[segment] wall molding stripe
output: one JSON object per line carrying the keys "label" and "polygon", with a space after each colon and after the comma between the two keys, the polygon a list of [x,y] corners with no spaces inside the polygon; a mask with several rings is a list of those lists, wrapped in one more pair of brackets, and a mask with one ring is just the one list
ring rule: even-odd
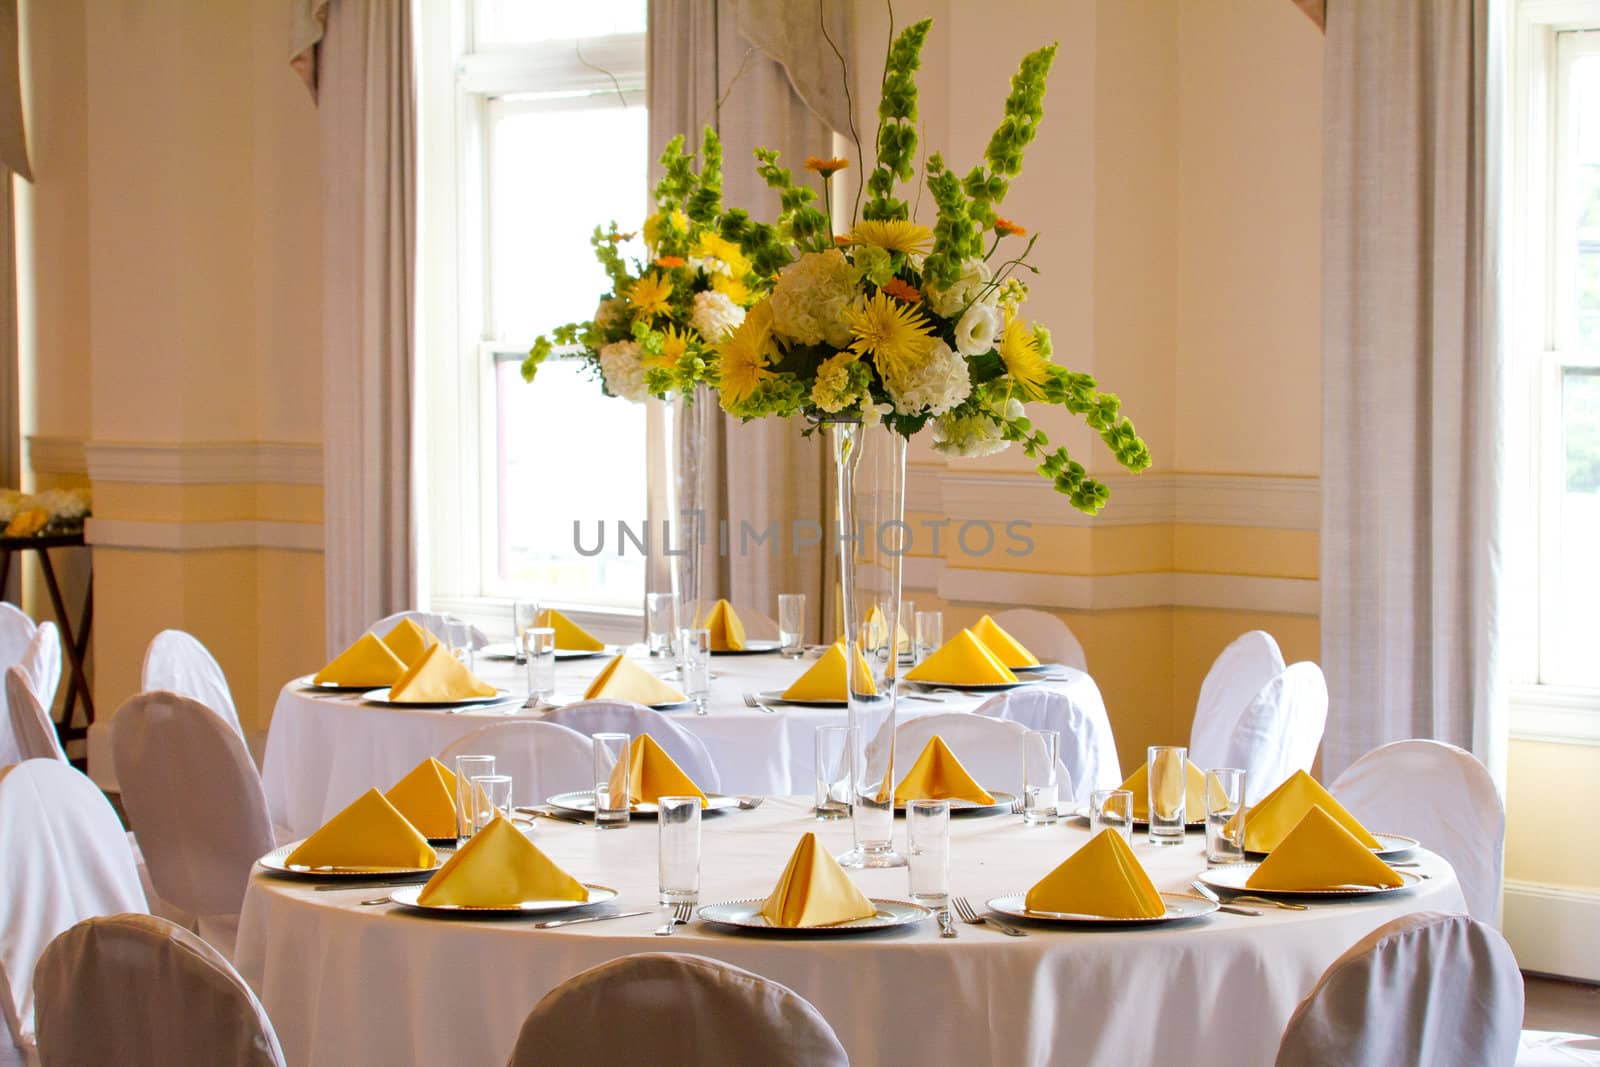
{"label": "wall molding stripe", "polygon": [[1316,616],[1320,611],[1319,584],[1314,580],[1171,572],[1145,572],[1093,576],[994,571],[946,566],[940,560],[906,559],[903,574],[906,590],[929,590],[948,601],[1092,611],[1166,607],[1186,607]]}
{"label": "wall molding stripe", "polygon": [[29,466],[35,473],[72,476],[87,474],[88,469],[83,439],[69,436],[29,435],[26,442]]}
{"label": "wall molding stripe", "polygon": [[1600,983],[1600,893],[1508,880],[1504,887],[1502,928],[1520,967],[1526,970]]}
{"label": "wall molding stripe", "polygon": [[271,549],[323,553],[323,528],[321,524],[250,520],[203,521],[187,523],[95,518],[91,516],[85,523],[85,537],[89,544],[104,548],[168,551],[189,551],[227,549]]}
{"label": "wall molding stripe", "polygon": [[321,485],[323,480],[322,446],[312,443],[260,442],[190,442],[180,443],[91,441],[83,446],[92,482],[174,485],[261,484]]}

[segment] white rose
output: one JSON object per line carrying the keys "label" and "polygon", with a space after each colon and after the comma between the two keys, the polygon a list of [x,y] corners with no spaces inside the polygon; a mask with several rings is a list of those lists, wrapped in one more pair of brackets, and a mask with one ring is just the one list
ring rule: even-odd
{"label": "white rose", "polygon": [[1002,326],[1002,317],[999,308],[975,302],[962,316],[956,327],[955,336],[956,348],[963,356],[976,356],[987,352],[994,348],[997,336]]}

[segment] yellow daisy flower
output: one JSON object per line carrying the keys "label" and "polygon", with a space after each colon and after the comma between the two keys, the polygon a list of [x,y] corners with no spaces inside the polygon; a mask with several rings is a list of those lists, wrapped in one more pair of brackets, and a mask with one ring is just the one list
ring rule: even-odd
{"label": "yellow daisy flower", "polygon": [[646,274],[638,279],[630,289],[627,298],[635,317],[646,317],[664,313],[668,310],[670,296],[672,292],[672,283],[660,274]]}
{"label": "yellow daisy flower", "polygon": [[738,277],[719,274],[712,277],[711,282],[712,289],[725,295],[734,303],[741,306],[748,305],[751,293],[748,286]]}
{"label": "yellow daisy flower", "polygon": [[1040,354],[1037,340],[1032,329],[1015,316],[1008,316],[998,350],[1007,372],[1024,399],[1033,400],[1042,398],[1044,384],[1048,378],[1049,359]]}
{"label": "yellow daisy flower", "polygon": [[772,329],[773,316],[770,302],[764,301],[749,310],[743,323],[713,347],[718,359],[719,388],[725,408],[742,403],[750,397],[762,382],[776,376],[769,368],[769,361],[775,350]]}
{"label": "yellow daisy flower", "polygon": [[853,340],[849,349],[859,355],[871,355],[880,375],[887,381],[903,381],[925,361],[935,341],[930,325],[923,314],[879,290],[860,309],[847,312]]}
{"label": "yellow daisy flower", "polygon": [[689,336],[676,326],[668,326],[663,332],[663,350],[661,354],[648,360],[647,365],[666,369],[675,366],[686,351],[689,343]]}
{"label": "yellow daisy flower", "polygon": [[865,220],[857,224],[851,236],[853,242],[875,245],[889,251],[911,254],[928,252],[933,245],[933,233],[928,227],[906,220]]}

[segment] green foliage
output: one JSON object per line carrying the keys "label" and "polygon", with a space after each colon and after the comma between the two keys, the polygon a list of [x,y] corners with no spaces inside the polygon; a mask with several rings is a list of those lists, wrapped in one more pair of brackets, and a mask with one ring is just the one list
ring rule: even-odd
{"label": "green foliage", "polygon": [[1003,116],[984,153],[990,168],[974,167],[965,180],[964,187],[971,200],[970,215],[985,228],[993,227],[996,217],[994,206],[1002,201],[1009,187],[1008,179],[1021,173],[1024,148],[1035,139],[1043,114],[1042,104],[1048,74],[1057,50],[1057,44],[1052,44],[1025,56],[1011,82],[1011,90],[1005,103]]}
{"label": "green foliage", "polygon": [[938,211],[934,232],[934,246],[923,265],[925,278],[943,287],[951,286],[960,276],[963,262],[982,254],[982,237],[969,212],[967,197],[958,178],[946,167],[941,155],[935,154],[927,162],[928,186]]}
{"label": "green foliage", "polygon": [[790,171],[777,165],[779,153],[773,150],[759,147],[753,151],[758,162],[757,171],[769,187],[776,189],[780,196],[779,231],[787,230],[795,244],[808,251],[819,251],[831,246],[831,230],[827,216],[813,206],[817,194],[808,187],[794,185]]}
{"label": "green foliage", "polygon": [[595,255],[611,282],[613,295],[623,295],[633,280],[619,248],[623,238],[614,220],[606,231],[597,225],[593,232],[590,242],[595,251]]}
{"label": "green foliage", "polygon": [[794,257],[787,241],[775,225],[753,221],[745,209],[733,208],[724,213],[719,223],[719,235],[738,244],[744,255],[751,261],[753,273],[762,278],[770,277],[793,261]]}
{"label": "green foliage", "polygon": [[914,74],[920,67],[920,55],[933,20],[923,19],[905,29],[892,43],[886,58],[885,71],[878,111],[880,122],[876,141],[877,163],[865,186],[872,197],[862,210],[868,220],[909,219],[909,204],[893,196],[897,181],[913,178],[917,141],[916,125],[918,92]]}

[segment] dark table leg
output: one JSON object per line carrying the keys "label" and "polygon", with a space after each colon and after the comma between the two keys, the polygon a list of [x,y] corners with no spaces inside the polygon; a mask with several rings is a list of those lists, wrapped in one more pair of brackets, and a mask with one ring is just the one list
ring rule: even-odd
{"label": "dark table leg", "polygon": [[[87,650],[92,620],[92,574],[87,588],[85,608],[80,624],[80,633],[76,634],[63,600],[50,558],[48,550],[41,549],[39,553],[43,572],[54,611],[62,632],[64,646],[71,668],[62,719],[58,728],[63,741],[87,735],[87,727],[95,721],[95,711],[91,692],[83,667],[83,658]],[[81,698],[85,711],[85,725],[81,733],[72,726],[77,700]]]}

